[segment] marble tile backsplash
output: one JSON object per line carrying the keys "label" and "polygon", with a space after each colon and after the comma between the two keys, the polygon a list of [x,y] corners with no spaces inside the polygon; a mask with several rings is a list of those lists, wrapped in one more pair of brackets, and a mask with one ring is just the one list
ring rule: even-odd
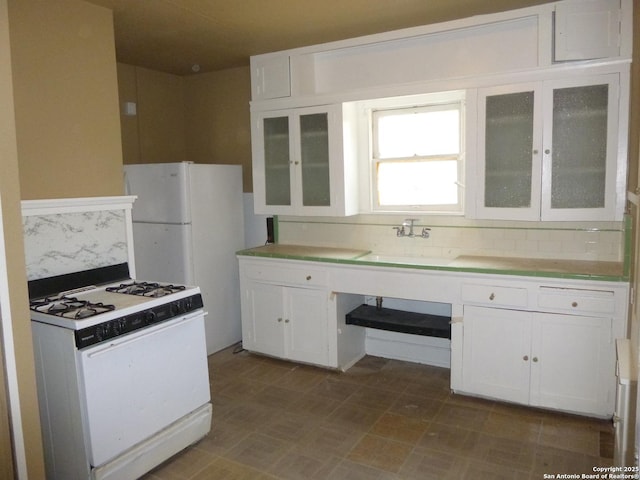
{"label": "marble tile backsplash", "polygon": [[605,261],[623,261],[625,256],[625,242],[628,222],[540,222],[474,221],[461,218],[427,217],[422,218],[416,217],[415,232],[419,234],[424,226],[431,229],[429,238],[413,237],[397,237],[393,227],[400,225],[406,217],[383,215],[363,215],[346,218],[316,218],[278,217],[278,239],[280,243],[368,249],[380,254],[454,258],[460,255],[474,255]]}
{"label": "marble tile backsplash", "polygon": [[85,212],[27,216],[23,216],[23,226],[25,246],[25,256],[28,280],[32,280],[105,266],[128,262],[125,210],[102,210]]}

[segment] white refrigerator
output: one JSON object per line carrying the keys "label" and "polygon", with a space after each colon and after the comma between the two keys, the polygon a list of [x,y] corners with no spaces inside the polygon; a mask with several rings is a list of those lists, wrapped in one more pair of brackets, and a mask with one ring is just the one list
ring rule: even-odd
{"label": "white refrigerator", "polygon": [[126,193],[137,197],[132,210],[136,278],[140,280],[169,282],[200,287],[207,316],[205,322],[207,353],[212,354],[241,340],[240,295],[237,260],[234,252],[244,248],[244,230],[242,184],[242,167],[238,165],[215,165],[182,162],[176,163],[138,164],[123,166]]}

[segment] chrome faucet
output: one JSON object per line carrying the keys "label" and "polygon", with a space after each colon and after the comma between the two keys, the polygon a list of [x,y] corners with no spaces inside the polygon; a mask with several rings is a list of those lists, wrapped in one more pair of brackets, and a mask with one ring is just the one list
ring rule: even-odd
{"label": "chrome faucet", "polygon": [[[396,230],[396,237],[408,237],[412,238],[418,236],[424,238],[429,238],[431,228],[425,227],[423,228],[421,234],[416,235],[414,231],[414,224],[420,219],[409,218],[404,221],[401,226],[391,227]],[[405,227],[409,229],[408,233],[406,232]]]}
{"label": "chrome faucet", "polygon": [[418,219],[411,218],[409,219],[405,219],[405,220],[402,224],[403,227],[409,227],[409,233],[406,235],[410,237],[415,237],[414,230],[414,222],[418,221]]}

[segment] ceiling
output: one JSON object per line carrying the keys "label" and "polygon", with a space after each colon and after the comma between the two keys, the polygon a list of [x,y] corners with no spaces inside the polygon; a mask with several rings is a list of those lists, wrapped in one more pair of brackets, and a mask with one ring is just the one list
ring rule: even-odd
{"label": "ceiling", "polygon": [[194,74],[194,65],[199,65],[199,72],[207,72],[248,65],[251,55],[322,43],[376,33],[546,3],[551,0],[219,0],[84,0],[113,10],[117,61],[179,75]]}

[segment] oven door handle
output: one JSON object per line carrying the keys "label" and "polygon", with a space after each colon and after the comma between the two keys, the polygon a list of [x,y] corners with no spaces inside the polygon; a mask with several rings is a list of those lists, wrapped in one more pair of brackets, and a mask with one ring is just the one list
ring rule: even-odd
{"label": "oven door handle", "polygon": [[[106,353],[110,353],[115,348],[124,347],[136,341],[143,336],[160,334],[168,330],[183,324],[197,317],[203,317],[208,313],[201,311],[197,311],[186,315],[174,323],[172,322],[150,332],[145,335],[136,335],[135,338],[126,339],[116,345],[110,344],[102,345],[97,349],[95,351],[89,352],[85,355],[90,359]],[[115,337],[116,341],[119,337]],[[144,330],[140,331],[144,333]]]}

